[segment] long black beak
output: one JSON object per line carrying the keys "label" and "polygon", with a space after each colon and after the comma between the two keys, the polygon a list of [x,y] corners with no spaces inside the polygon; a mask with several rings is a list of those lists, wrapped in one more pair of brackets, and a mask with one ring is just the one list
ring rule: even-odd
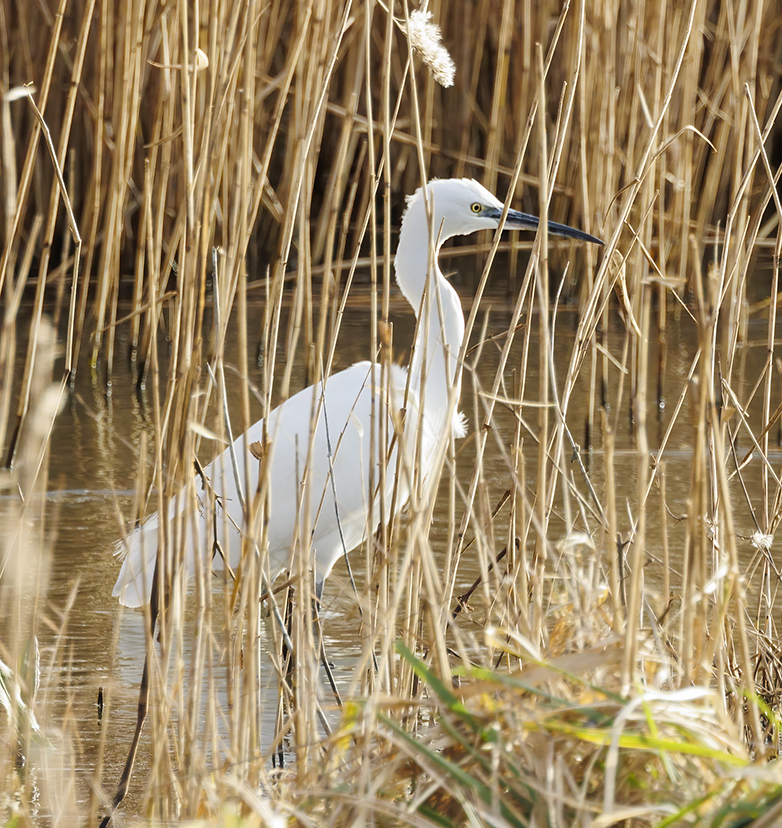
{"label": "long black beak", "polygon": [[[585,232],[557,222],[548,221],[548,231],[554,234],[600,245],[604,244],[602,240]],[[514,229],[535,230],[539,227],[540,221],[538,217],[511,209],[508,213],[504,229]],[[493,209],[488,215],[499,220],[502,211]]]}

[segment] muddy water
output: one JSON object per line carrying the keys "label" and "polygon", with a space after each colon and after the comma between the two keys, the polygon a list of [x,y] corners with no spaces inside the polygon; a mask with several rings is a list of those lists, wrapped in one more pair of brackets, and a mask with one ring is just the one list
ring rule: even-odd
{"label": "muddy water", "polygon": [[[82,781],[78,797],[86,799],[100,739],[97,699],[100,687],[113,686],[110,737],[106,746],[103,785],[111,792],[122,768],[135,718],[135,706],[144,650],[141,614],[119,609],[110,592],[120,567],[111,552],[125,519],[132,514],[139,444],[143,431],[151,434],[149,400],[136,392],[128,365],[120,358],[115,363],[111,392],[82,364],[73,391],[55,425],[52,443],[46,516],[51,538],[50,575],[42,612],[55,628],[63,625],[61,614],[75,588],[78,595],[67,617],[67,649],[57,657],[61,667],[47,679],[57,713],[78,723],[79,743],[76,761]],[[651,450],[657,450],[685,382],[695,350],[692,324],[683,315],[681,321],[669,320],[663,407],[657,405],[655,369],[650,368],[648,427]],[[665,453],[669,538],[673,569],[679,572],[686,527],[673,517],[686,514],[691,460],[690,416],[686,407]],[[326,636],[339,679],[348,680],[356,647],[356,617],[345,581],[344,564],[338,564],[325,596]],[[635,511],[634,484],[638,462],[633,443],[628,406],[628,386],[618,421],[616,468],[620,530],[627,533]],[[367,357],[369,350],[369,316],[366,309],[350,309],[343,324],[335,370]],[[516,421],[501,405],[497,412],[486,465],[491,504],[507,486],[507,471],[495,440],[509,442]],[[565,307],[558,316],[555,356],[557,371],[563,376],[569,361],[577,317]],[[576,441],[583,444],[589,389],[587,361],[583,377],[571,401],[568,420]],[[736,390],[746,396],[762,369],[766,348],[753,345],[744,349],[744,379]],[[488,337],[506,330],[511,316],[508,298],[496,295],[483,304],[489,310]],[[660,499],[655,493],[653,506],[647,512],[648,547],[652,555],[660,553]],[[395,341],[403,346],[412,338],[412,315],[402,304],[394,305]],[[603,471],[600,433],[596,430],[591,451],[584,456],[598,491],[602,491]],[[488,343],[475,372],[487,387],[492,383],[499,347]],[[737,499],[737,531],[746,537],[754,530],[747,507]],[[614,357],[621,360],[624,333],[617,319],[615,331],[609,333],[608,346]],[[472,467],[473,451],[470,444],[460,453],[459,466],[466,487]],[[38,624],[45,664],[54,640],[47,623]],[[765,318],[750,325],[749,339],[762,344],[766,336]],[[140,792],[148,754],[143,745],[133,790]],[[527,485],[533,490],[536,446],[528,437],[529,467]],[[466,555],[459,586],[469,584],[477,574]],[[660,566],[650,556],[646,574],[652,584],[661,582]],[[259,332],[263,308],[252,305],[250,327]],[[758,492],[758,463],[748,470],[751,490]],[[119,328],[118,354],[127,350],[126,327]],[[754,552],[746,538],[738,541],[747,562]],[[293,370],[292,392],[304,384],[302,371]],[[537,389],[535,358],[528,368],[532,389]],[[651,342],[650,366],[657,366],[658,342]],[[238,412],[241,391],[234,387],[231,405]],[[225,363],[238,363],[238,356],[230,344]],[[518,368],[520,347],[516,347],[508,367]],[[679,579],[672,575],[672,587],[679,587]],[[465,383],[465,399],[469,393],[469,378]],[[208,447],[202,460],[212,459]],[[132,795],[127,810],[135,809]],[[269,701],[269,719],[275,710]],[[360,570],[360,555],[353,556]]]}

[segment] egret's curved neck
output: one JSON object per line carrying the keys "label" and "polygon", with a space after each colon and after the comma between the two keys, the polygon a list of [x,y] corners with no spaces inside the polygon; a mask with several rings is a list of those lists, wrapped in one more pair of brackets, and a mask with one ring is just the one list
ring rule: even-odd
{"label": "egret's curved neck", "polygon": [[437,264],[437,256],[441,243],[446,239],[439,239],[436,245],[434,271],[427,276],[430,237],[423,199],[419,194],[410,204],[403,219],[395,261],[397,284],[419,318],[418,330],[411,367],[411,388],[420,397],[422,385],[427,416],[434,427],[445,427],[447,423],[449,395],[453,389],[458,400],[462,373],[457,370],[457,362],[464,335],[464,318],[458,294],[443,276]]}

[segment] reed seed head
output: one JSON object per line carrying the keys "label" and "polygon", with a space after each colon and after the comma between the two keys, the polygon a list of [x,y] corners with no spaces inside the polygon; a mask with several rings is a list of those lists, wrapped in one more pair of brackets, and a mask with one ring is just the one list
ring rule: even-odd
{"label": "reed seed head", "polygon": [[448,51],[442,43],[442,35],[439,27],[432,22],[432,13],[424,10],[416,10],[410,13],[408,21],[408,34],[413,52],[419,56],[428,68],[436,81],[446,88],[451,87],[454,81],[456,67]]}

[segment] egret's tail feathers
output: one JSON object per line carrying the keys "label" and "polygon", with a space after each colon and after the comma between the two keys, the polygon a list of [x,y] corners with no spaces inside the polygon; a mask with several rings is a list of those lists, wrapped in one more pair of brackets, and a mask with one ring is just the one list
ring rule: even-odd
{"label": "egret's tail feathers", "polygon": [[113,552],[113,557],[117,559],[120,563],[124,561],[130,550],[130,540],[139,529],[143,526],[143,522],[137,520],[131,530],[129,521],[125,531],[125,535],[114,543]]}
{"label": "egret's tail feathers", "polygon": [[122,561],[122,567],[112,594],[119,599],[122,604],[129,607],[139,607],[149,602],[151,595],[158,541],[158,515],[155,514],[118,543],[114,551],[115,556]]}

